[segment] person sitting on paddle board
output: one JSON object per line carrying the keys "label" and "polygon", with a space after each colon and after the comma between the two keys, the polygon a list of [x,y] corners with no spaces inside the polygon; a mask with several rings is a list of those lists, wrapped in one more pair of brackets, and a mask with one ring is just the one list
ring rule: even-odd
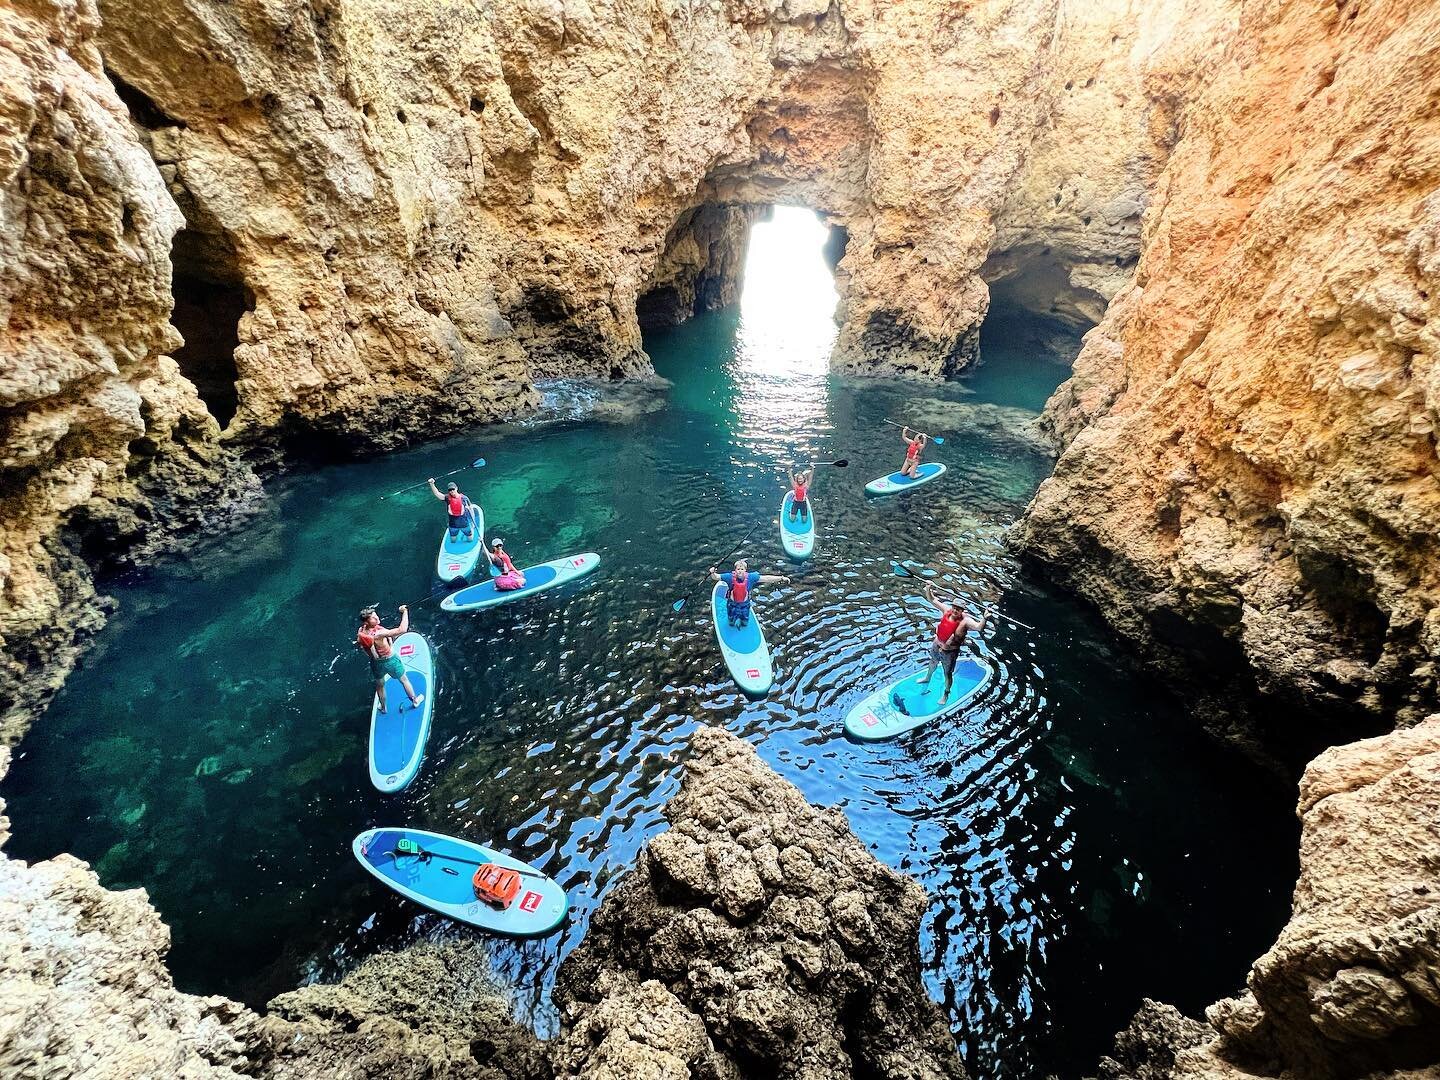
{"label": "person sitting on paddle board", "polygon": [[903,426],[901,436],[908,447],[904,463],[900,471],[901,475],[913,478],[917,475],[921,454],[928,440],[927,435]]}
{"label": "person sitting on paddle board", "polygon": [[511,559],[503,548],[503,539],[497,537],[492,542],[492,550],[486,553],[490,561],[501,573],[493,580],[496,590],[509,591],[523,587],[525,583],[524,575],[516,569]]}
{"label": "person sitting on paddle board", "polygon": [[467,541],[474,539],[474,522],[471,516],[470,501],[467,496],[460,492],[456,483],[452,482],[447,485],[445,494],[438,489],[434,478],[430,478],[428,482],[431,489],[436,498],[447,504],[449,535],[450,540],[454,541],[463,529]]}
{"label": "person sitting on paddle board", "polygon": [[799,514],[800,520],[809,520],[808,491],[812,485],[815,472],[813,464],[809,469],[790,473],[790,484],[793,497],[791,501],[789,512],[789,519],[794,522]]}
{"label": "person sitting on paddle board", "polygon": [[408,607],[402,604],[399,609],[401,616],[400,625],[394,629],[384,628],[374,607],[368,607],[360,613],[361,624],[357,632],[356,644],[367,655],[375,682],[375,690],[380,712],[386,712],[385,682],[387,677],[398,679],[412,706],[417,708],[424,703],[424,695],[415,693],[402,663],[393,652],[392,641],[408,631]]}
{"label": "person sitting on paddle board", "polygon": [[733,628],[743,628],[749,622],[752,591],[757,584],[789,583],[790,577],[775,575],[765,575],[748,571],[748,564],[745,559],[736,560],[734,571],[720,574],[714,566],[708,569],[712,581],[725,583],[727,587],[727,618]]}
{"label": "person sitting on paddle board", "polygon": [[986,621],[983,615],[977,619],[967,614],[958,602],[941,603],[936,597],[930,584],[926,582],[923,586],[927,600],[942,614],[931,646],[929,667],[924,677],[917,681],[921,684],[927,684],[938,666],[944,667],[945,687],[942,702],[949,697],[953,683],[953,677],[956,660],[968,633],[982,630]]}

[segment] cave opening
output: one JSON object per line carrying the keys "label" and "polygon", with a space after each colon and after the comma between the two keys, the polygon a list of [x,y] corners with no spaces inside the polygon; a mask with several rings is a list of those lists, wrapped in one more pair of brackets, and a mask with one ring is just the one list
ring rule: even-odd
{"label": "cave opening", "polygon": [[172,291],[174,302],[171,320],[186,342],[173,355],[185,377],[194,385],[204,405],[223,430],[228,427],[239,407],[235,353],[240,343],[239,326],[241,318],[254,307],[254,299],[238,272],[236,255],[226,238],[187,227],[176,235],[172,251]]}

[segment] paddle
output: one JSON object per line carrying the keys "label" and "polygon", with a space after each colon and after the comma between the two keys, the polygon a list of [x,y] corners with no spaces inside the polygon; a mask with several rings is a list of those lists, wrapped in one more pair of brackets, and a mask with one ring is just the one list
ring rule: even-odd
{"label": "paddle", "polygon": [[[476,459],[466,466],[440,475],[434,479],[444,478],[470,469],[484,467],[487,460],[482,457]],[[424,486],[429,483],[429,479],[426,481],[411,485],[379,497],[383,500],[413,489]]]}
{"label": "paddle", "polygon": [[[897,576],[916,578],[924,578],[898,562],[892,562],[892,566]],[[1013,618],[997,610],[995,614],[1017,626],[1036,632],[1036,628]]]}
{"label": "paddle", "polygon": [[[745,543],[763,521],[757,521],[737,544],[726,555],[711,564],[717,567],[730,559]],[[672,611],[677,613],[681,611],[694,594],[694,589],[689,594],[672,604]],[[708,571],[706,577],[708,578]]]}
{"label": "paddle", "polygon": [[513,870],[520,875],[544,878],[548,876],[538,871],[525,869],[520,867],[510,866],[490,860],[483,862],[461,858],[427,850],[422,848],[413,841],[401,840],[400,843],[407,843],[415,847],[414,851],[391,850],[388,854],[393,858],[397,859],[402,856],[409,857],[415,857],[425,860],[436,858],[475,866],[498,865],[505,869]]}
{"label": "paddle", "polygon": [[[938,445],[943,445],[946,441],[944,437],[930,435],[919,431],[911,426],[910,430],[914,430],[921,434],[925,434],[928,439]],[[910,425],[904,425],[888,419],[884,419],[883,422],[895,426],[905,428]]]}
{"label": "paddle", "polygon": [[849,463],[848,459],[839,459],[839,460],[824,462],[809,462],[810,467],[827,466],[831,466],[839,468],[844,468],[848,467]]}

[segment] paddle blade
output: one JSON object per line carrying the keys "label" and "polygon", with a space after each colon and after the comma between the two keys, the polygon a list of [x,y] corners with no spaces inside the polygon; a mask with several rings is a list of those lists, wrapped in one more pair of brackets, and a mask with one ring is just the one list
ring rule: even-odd
{"label": "paddle blade", "polygon": [[474,460],[471,464],[470,468],[475,468],[484,467],[486,464],[486,458],[481,457]]}
{"label": "paddle blade", "polygon": [[849,463],[848,459],[841,459],[831,463],[834,467],[841,468],[848,467]]}
{"label": "paddle blade", "polygon": [[683,609],[687,602],[687,598],[683,598],[672,604],[672,611],[678,613]]}
{"label": "paddle blade", "polygon": [[937,445],[944,445],[945,441],[946,441],[944,437],[938,436],[932,436],[932,441]]}
{"label": "paddle blade", "polygon": [[913,573],[901,563],[892,561],[892,567],[893,571],[897,576],[906,577],[914,577]]}

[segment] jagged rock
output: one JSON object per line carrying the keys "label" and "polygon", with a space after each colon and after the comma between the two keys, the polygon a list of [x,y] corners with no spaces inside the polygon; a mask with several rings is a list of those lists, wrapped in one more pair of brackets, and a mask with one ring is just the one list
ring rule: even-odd
{"label": "jagged rock", "polygon": [[[1440,305],[1440,201],[1429,169],[1413,172],[1440,142],[1429,90],[1440,80],[1440,36],[1433,11],[1406,2],[1270,4],[1248,0],[1240,6],[1238,27],[1176,115],[1178,135],[1149,213],[1135,284],[1122,291],[1076,361],[1074,380],[1051,400],[1048,422],[1065,451],[1015,536],[1057,579],[1091,599],[1118,630],[1176,677],[1196,671],[1222,714],[1257,689],[1278,699],[1251,717],[1272,746],[1309,750],[1391,723],[1413,723],[1440,705],[1436,662],[1440,657],[1440,493],[1434,432],[1440,409],[1440,353],[1433,331]],[[1314,731],[1324,713],[1339,716],[1345,726]]]}
{"label": "jagged rock", "polygon": [[630,1075],[622,1063],[656,1055],[654,1076],[741,1077],[963,1077],[963,1070],[943,1015],[926,994],[920,976],[917,929],[927,901],[917,885],[877,861],[854,837],[840,811],[811,808],[796,789],[768,768],[747,744],[720,729],[703,728],[695,735],[682,789],[665,810],[672,827],[649,842],[637,867],[605,898],[582,945],[564,962],[555,991],[565,1027],[554,1056],[560,1075]]}

